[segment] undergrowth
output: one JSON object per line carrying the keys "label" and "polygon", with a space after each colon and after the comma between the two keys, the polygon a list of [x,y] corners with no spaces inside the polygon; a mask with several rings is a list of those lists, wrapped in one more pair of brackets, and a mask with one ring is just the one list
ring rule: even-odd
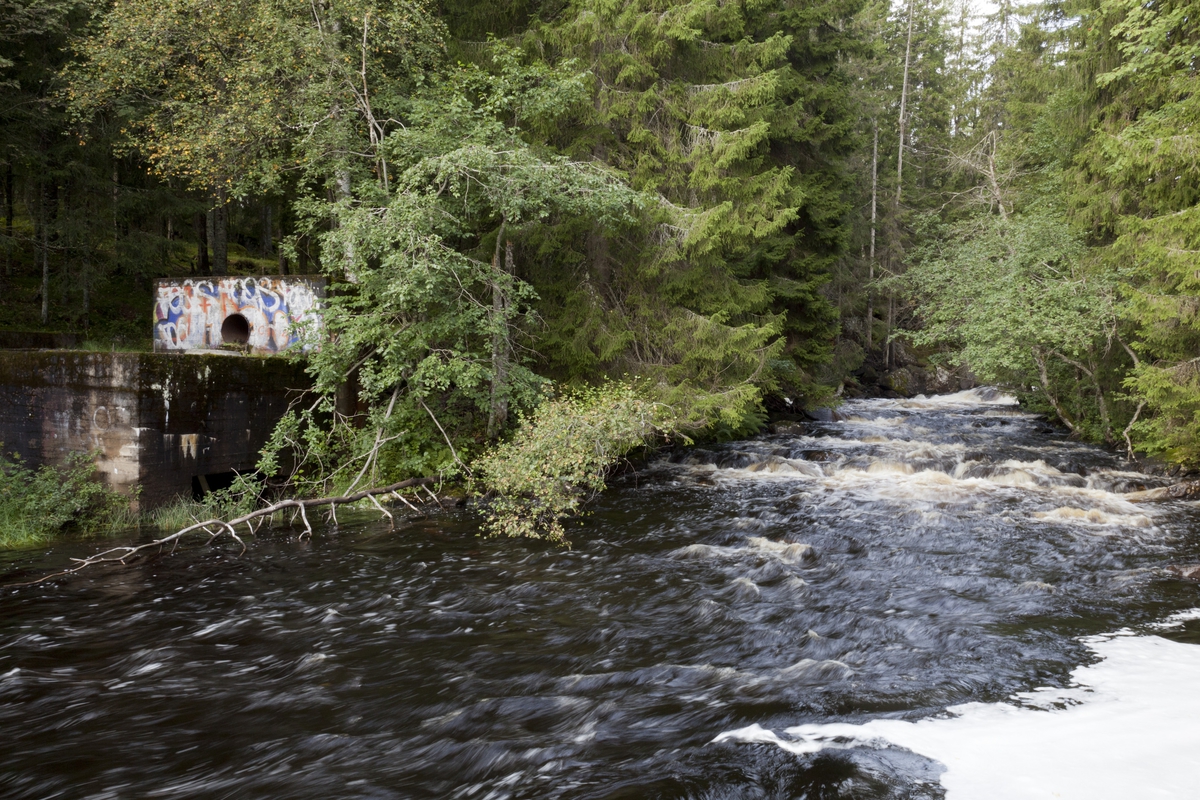
{"label": "undergrowth", "polygon": [[58,534],[69,531],[96,533],[125,528],[137,523],[136,514],[131,510],[129,499],[107,487],[97,479],[91,453],[72,453],[63,465],[29,468],[17,455],[0,453],[0,548],[15,549],[43,544]]}
{"label": "undergrowth", "polygon": [[483,454],[473,463],[477,485],[489,494],[484,513],[489,534],[546,539],[562,546],[568,546],[563,521],[579,514],[584,502],[605,489],[608,474],[626,455],[658,438],[677,434],[681,425],[669,407],[648,399],[631,385],[614,383],[543,401],[521,424],[510,440]]}

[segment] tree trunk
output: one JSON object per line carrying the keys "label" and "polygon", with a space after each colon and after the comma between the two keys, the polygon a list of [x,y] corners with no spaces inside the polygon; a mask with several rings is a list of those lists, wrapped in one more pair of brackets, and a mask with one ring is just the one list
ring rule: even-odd
{"label": "tree trunk", "polygon": [[1044,355],[1036,348],[1030,348],[1035,362],[1038,369],[1041,386],[1045,396],[1055,411],[1058,418],[1073,434],[1077,432],[1076,426],[1053,392],[1050,383]]}
{"label": "tree trunk", "polygon": [[48,232],[48,226],[45,188],[43,187],[41,194],[41,234],[40,238],[41,244],[42,275],[41,288],[41,323],[43,327],[48,324],[49,292]]}
{"label": "tree trunk", "polygon": [[265,203],[262,210],[262,222],[260,243],[261,253],[263,257],[267,257],[271,254],[273,242],[272,217],[272,207],[270,203]]}
{"label": "tree trunk", "polygon": [[11,269],[12,259],[11,250],[13,246],[14,204],[14,175],[11,163],[7,163],[5,174],[5,231],[8,241],[5,250],[5,275],[11,275]]}
{"label": "tree trunk", "polygon": [[[899,113],[899,129],[896,194],[891,228],[895,237],[889,257],[897,264],[900,257],[900,217],[903,183],[903,158],[907,133],[907,99],[909,84],[912,37],[915,8],[915,0],[909,0],[907,35],[900,108]],[[885,333],[886,337],[884,358],[886,368],[891,369],[891,334],[894,321],[894,292],[889,292],[888,317]]]}
{"label": "tree trunk", "polygon": [[228,210],[226,200],[226,194],[224,188],[218,188],[214,193],[215,204],[211,213],[212,217],[212,266],[214,275],[223,276],[228,274]]}
{"label": "tree trunk", "polygon": [[869,253],[869,282],[866,290],[867,304],[865,320],[865,348],[869,352],[873,345],[873,290],[871,286],[875,277],[875,268],[877,219],[878,169],[878,142],[879,136],[878,119],[874,123],[872,168],[871,219]]}
{"label": "tree trunk", "polygon": [[885,369],[890,370],[894,367],[893,360],[893,349],[891,337],[891,332],[895,323],[895,300],[894,291],[889,291],[888,302],[887,323],[886,327],[887,331],[887,337],[884,344]]}
{"label": "tree trunk", "polygon": [[345,418],[345,422],[361,428],[361,419],[355,421],[358,415],[359,391],[358,370],[354,369],[348,374],[343,382],[338,386],[335,396],[335,411]]}
{"label": "tree trunk", "polygon": [[902,91],[899,115],[899,131],[896,198],[895,205],[898,213],[902,198],[903,155],[907,131],[907,101],[911,56],[912,37],[915,6],[915,0],[909,0],[907,37],[902,86]]}
{"label": "tree trunk", "polygon": [[202,275],[211,275],[211,267],[209,259],[208,238],[208,214],[200,213],[195,216],[195,231],[197,239],[197,272]]}
{"label": "tree trunk", "polygon": [[[499,435],[507,423],[508,409],[508,390],[507,383],[510,354],[510,344],[508,330],[508,307],[507,284],[514,272],[512,241],[504,242],[506,223],[502,222],[497,238],[493,263],[495,274],[492,289],[493,294],[492,319],[493,326],[491,399],[487,431],[487,438],[492,439]],[[504,247],[503,273],[500,260],[502,243]]]}

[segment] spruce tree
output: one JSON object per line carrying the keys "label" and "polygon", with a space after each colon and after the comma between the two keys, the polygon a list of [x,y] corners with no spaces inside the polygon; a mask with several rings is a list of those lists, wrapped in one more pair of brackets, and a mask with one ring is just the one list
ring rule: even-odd
{"label": "spruce tree", "polygon": [[1200,282],[1197,257],[1200,252],[1200,163],[1196,158],[1200,103],[1195,90],[1200,52],[1200,24],[1193,4],[1185,2],[1142,4],[1104,0],[1087,6],[1081,25],[1080,70],[1095,83],[1087,97],[1093,110],[1091,133],[1076,162],[1073,198],[1078,218],[1088,226],[1098,258],[1123,277],[1127,299],[1125,317],[1134,327],[1137,341],[1128,352],[1136,364],[1127,383],[1136,400],[1145,401],[1147,413],[1138,427],[1150,449],[1189,464],[1200,464],[1200,375],[1195,354],[1200,350]]}
{"label": "spruce tree", "polygon": [[855,41],[835,23],[854,12],[854,3],[786,3],[768,8],[708,2],[637,2],[620,6],[584,0],[545,16],[520,39],[530,57],[577,63],[588,71],[592,96],[556,129],[543,132],[552,145],[575,159],[599,161],[617,170],[635,189],[658,197],[639,228],[617,236],[589,224],[556,233],[566,238],[529,244],[570,256],[535,260],[527,276],[540,295],[548,330],[541,343],[547,370],[572,377],[627,373],[651,380],[672,403],[684,403],[694,419],[736,430],[753,424],[761,393],[775,389],[813,403],[824,395],[812,373],[826,360],[836,327],[836,312],[821,290],[844,244],[842,220],[847,210],[844,160],[855,140],[847,80],[839,60]]}

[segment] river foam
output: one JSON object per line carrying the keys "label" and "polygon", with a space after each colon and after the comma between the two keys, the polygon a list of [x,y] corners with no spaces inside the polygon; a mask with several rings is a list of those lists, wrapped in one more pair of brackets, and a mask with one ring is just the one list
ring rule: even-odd
{"label": "river foam", "polygon": [[[1184,798],[1197,796],[1197,771],[1200,767],[1200,698],[1200,646],[1124,631],[1082,640],[1100,661],[1074,670],[1070,689],[1044,688],[1014,695],[1008,703],[969,703],[948,708],[949,716],[915,721],[879,719],[862,724],[814,724],[793,726],[779,733],[755,725],[722,733],[712,741],[769,743],[800,756],[831,750],[900,747],[932,759],[946,767],[940,779],[948,800],[1128,800],[1132,798]],[[1161,627],[1172,626],[1200,615],[1181,614]]]}
{"label": "river foam", "polygon": [[1002,507],[1004,519],[1038,528],[1053,526],[1087,534],[1156,535],[1163,508],[1131,502],[1128,494],[1162,484],[1162,479],[1136,472],[1096,449],[1056,434],[1038,415],[1022,412],[1012,396],[987,388],[909,400],[856,400],[847,402],[829,421],[810,423],[790,432],[709,449],[694,449],[658,466],[688,484],[710,486],[729,491],[750,484],[795,484],[816,506],[873,509],[881,513],[904,513],[909,510],[938,515],[953,505],[966,514],[989,515]]}

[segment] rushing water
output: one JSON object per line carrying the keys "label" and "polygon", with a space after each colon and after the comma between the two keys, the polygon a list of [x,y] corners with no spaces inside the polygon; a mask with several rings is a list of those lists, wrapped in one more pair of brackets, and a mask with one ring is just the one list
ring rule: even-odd
{"label": "rushing water", "polygon": [[[15,798],[941,798],[964,767],[948,745],[968,734],[926,735],[937,724],[996,729],[957,707],[1027,712],[1033,728],[1088,707],[1087,677],[1125,657],[1096,636],[1121,630],[1142,634],[1112,641],[1165,642],[1186,655],[1148,656],[1146,663],[1188,663],[1198,628],[1184,620],[1168,631],[1174,642],[1148,636],[1170,614],[1199,605],[1196,585],[1169,578],[1165,565],[1200,561],[1200,515],[1189,503],[1134,506],[1120,495],[1160,483],[1130,471],[1102,450],[1072,442],[996,394],[969,392],[925,401],[855,401],[802,435],[775,435],[682,454],[623,479],[573,534],[575,548],[563,552],[533,542],[482,540],[467,513],[449,512],[388,528],[375,520],[327,526],[309,541],[279,530],[259,536],[243,554],[236,547],[192,549],[0,595],[0,796]],[[79,544],[8,559],[9,580],[95,548]],[[1051,712],[1021,707],[1020,692],[1051,696]]]}

